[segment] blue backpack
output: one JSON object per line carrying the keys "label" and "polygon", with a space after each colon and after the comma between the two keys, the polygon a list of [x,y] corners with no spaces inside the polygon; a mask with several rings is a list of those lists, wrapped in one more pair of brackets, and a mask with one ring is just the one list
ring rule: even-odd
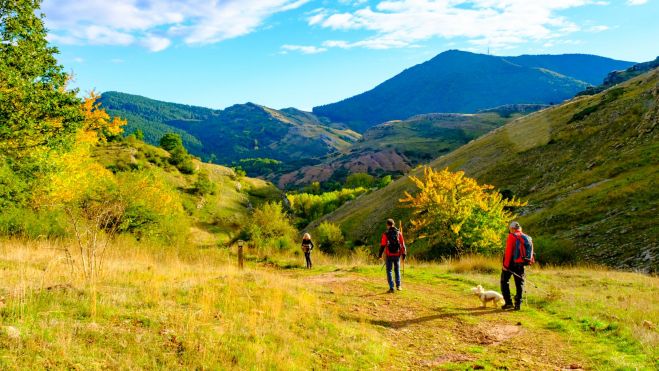
{"label": "blue backpack", "polygon": [[526,266],[531,265],[535,263],[535,258],[533,242],[531,237],[527,235],[522,233],[521,236],[513,235],[516,239],[516,244],[513,253],[513,262]]}

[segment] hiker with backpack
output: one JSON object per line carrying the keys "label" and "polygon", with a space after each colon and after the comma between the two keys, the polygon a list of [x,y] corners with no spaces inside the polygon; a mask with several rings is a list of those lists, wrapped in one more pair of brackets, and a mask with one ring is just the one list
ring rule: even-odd
{"label": "hiker with backpack", "polygon": [[314,245],[311,239],[311,237],[309,233],[305,233],[303,236],[302,243],[301,245],[303,250],[306,262],[306,266],[307,270],[312,268],[311,253],[314,247]]}
{"label": "hiker with backpack", "polygon": [[395,223],[393,219],[388,219],[386,223],[388,229],[382,234],[381,241],[381,247],[379,253],[379,258],[382,258],[383,252],[385,253],[387,277],[389,288],[389,293],[394,293],[394,280],[392,276],[392,268],[395,274],[395,286],[398,291],[402,290],[401,283],[400,266],[401,256],[403,260],[405,260],[407,251],[402,233],[395,227]]}
{"label": "hiker with backpack", "polygon": [[[501,308],[503,310],[513,309],[517,311],[521,309],[522,298],[525,280],[525,266],[529,265],[534,263],[534,257],[533,246],[531,237],[523,233],[521,225],[514,220],[509,227],[509,234],[506,241],[506,246],[503,259],[503,267],[500,280],[501,290],[505,303]],[[511,275],[514,279],[516,290],[514,306],[511,297],[509,282]]]}

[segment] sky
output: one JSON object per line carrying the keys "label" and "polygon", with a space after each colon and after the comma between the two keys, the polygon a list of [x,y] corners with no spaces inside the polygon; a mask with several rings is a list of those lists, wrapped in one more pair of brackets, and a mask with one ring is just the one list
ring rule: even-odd
{"label": "sky", "polygon": [[659,0],[385,0],[83,0],[44,0],[42,6],[50,42],[60,48],[59,60],[74,77],[73,83],[81,92],[114,90],[166,101],[216,108],[251,102],[275,108],[295,107],[308,110],[315,106],[334,102],[368,90],[405,69],[425,61],[446,50],[454,49],[499,55],[585,53],[638,62],[654,59],[659,53]]}

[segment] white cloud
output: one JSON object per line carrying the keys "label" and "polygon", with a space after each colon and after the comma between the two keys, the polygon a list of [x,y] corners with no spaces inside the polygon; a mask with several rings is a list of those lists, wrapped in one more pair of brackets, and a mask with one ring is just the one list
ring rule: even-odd
{"label": "white cloud", "polygon": [[588,28],[587,31],[592,32],[600,32],[605,31],[610,29],[610,27],[605,25],[596,25]]}
{"label": "white cloud", "polygon": [[489,45],[497,48],[501,48],[529,41],[546,41],[564,36],[581,30],[580,26],[557,14],[561,10],[588,5],[607,5],[607,2],[591,0],[564,0],[542,1],[516,0],[388,0],[379,2],[374,6],[364,6],[354,11],[342,12],[326,9],[313,15],[308,21],[308,25],[336,30],[355,30],[370,31],[372,35],[362,40],[354,42],[340,41],[327,41],[325,47],[362,47],[380,49],[415,46],[422,41],[437,37],[449,39],[456,38],[466,38],[476,45]]}
{"label": "white cloud", "polygon": [[73,61],[77,63],[84,63],[85,59],[84,61],[84,58],[80,57],[76,57],[72,59],[74,60]]}
{"label": "white cloud", "polygon": [[152,51],[161,51],[170,46],[173,38],[179,38],[187,44],[208,44],[249,34],[261,26],[266,19],[274,14],[295,9],[305,4],[308,0],[192,0],[182,1],[160,0],[45,0],[41,8],[46,15],[46,24],[50,31],[49,40],[59,43],[76,44],[141,45]]}
{"label": "white cloud", "polygon": [[327,48],[318,47],[314,46],[296,45],[285,44],[281,48],[284,53],[284,54],[289,51],[295,51],[300,52],[304,54],[316,54],[321,53],[327,51]]}
{"label": "white cloud", "polygon": [[648,0],[627,0],[627,4],[633,6],[640,5],[642,5],[646,4]]}

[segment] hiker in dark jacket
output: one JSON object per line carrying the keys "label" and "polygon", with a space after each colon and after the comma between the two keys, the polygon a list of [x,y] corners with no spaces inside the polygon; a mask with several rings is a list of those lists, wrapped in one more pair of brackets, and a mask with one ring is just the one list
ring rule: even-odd
{"label": "hiker in dark jacket", "polygon": [[395,284],[398,291],[402,290],[401,284],[400,267],[400,259],[402,255],[403,261],[406,257],[406,247],[402,233],[395,227],[395,223],[393,219],[388,219],[386,223],[388,229],[382,234],[381,243],[381,247],[379,253],[379,258],[382,258],[384,251],[386,262],[387,278],[389,286],[389,292],[394,293],[394,281],[392,275],[392,267],[395,272]]}
{"label": "hiker in dark jacket", "polygon": [[306,263],[306,268],[308,269],[312,268],[311,253],[314,247],[314,245],[311,239],[311,237],[309,233],[305,233],[303,236],[302,244],[301,244],[303,252],[304,252]]}
{"label": "hiker in dark jacket", "polygon": [[[524,269],[523,260],[521,256],[514,260],[514,251],[519,238],[522,236],[522,228],[518,222],[514,221],[509,225],[509,234],[507,238],[503,261],[503,267],[500,280],[501,290],[505,303],[501,308],[503,310],[513,309],[520,310],[524,285]],[[509,285],[511,275],[514,279],[516,290],[514,308]]]}

